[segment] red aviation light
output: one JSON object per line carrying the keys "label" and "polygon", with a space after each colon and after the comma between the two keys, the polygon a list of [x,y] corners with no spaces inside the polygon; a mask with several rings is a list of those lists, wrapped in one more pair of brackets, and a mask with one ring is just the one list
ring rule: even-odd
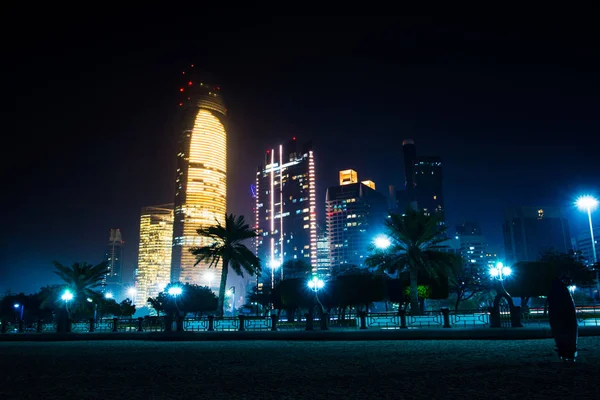
{"label": "red aviation light", "polygon": [[191,64],[192,69],[194,66],[194,64]]}
{"label": "red aviation light", "polygon": [[192,86],[192,81],[189,81],[188,84],[188,86]]}
{"label": "red aviation light", "polygon": [[185,71],[182,71],[182,75],[185,75]]}
{"label": "red aviation light", "polygon": [[292,139],[292,140],[296,140],[296,139],[295,135]]}
{"label": "red aviation light", "polygon": [[183,106],[183,103],[179,103],[179,106]]}
{"label": "red aviation light", "polygon": [[180,92],[184,92],[184,88],[180,88],[179,90]]}
{"label": "red aviation light", "polygon": [[266,153],[269,154],[270,152],[270,150],[266,150]]}

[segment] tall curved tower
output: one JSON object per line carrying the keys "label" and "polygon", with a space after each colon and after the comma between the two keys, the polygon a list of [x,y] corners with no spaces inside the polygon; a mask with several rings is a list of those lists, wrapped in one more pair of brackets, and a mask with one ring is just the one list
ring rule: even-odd
{"label": "tall curved tower", "polygon": [[220,88],[199,80],[192,64],[188,69],[182,72],[182,83],[179,88],[180,97],[179,106],[182,110],[182,123],[177,156],[176,189],[174,208],[173,243],[171,273],[171,280],[207,286],[218,290],[221,276],[221,267],[208,269],[208,264],[199,264],[195,267],[196,259],[190,252],[190,248],[210,244],[210,240],[197,235],[197,229],[215,225],[217,221],[225,223],[227,189],[226,188],[226,109],[220,94]]}

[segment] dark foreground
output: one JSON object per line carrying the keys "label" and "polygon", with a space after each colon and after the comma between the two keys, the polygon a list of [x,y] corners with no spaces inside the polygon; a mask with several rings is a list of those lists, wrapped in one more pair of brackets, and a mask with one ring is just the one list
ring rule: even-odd
{"label": "dark foreground", "polygon": [[563,364],[554,353],[554,340],[478,341],[437,341],[291,342],[287,341],[161,342],[121,341],[36,342],[0,343],[2,370],[0,374],[0,399],[161,399],[342,399],[526,399],[600,398],[600,386],[596,384],[600,371],[600,337],[581,337],[579,356],[576,364]]}

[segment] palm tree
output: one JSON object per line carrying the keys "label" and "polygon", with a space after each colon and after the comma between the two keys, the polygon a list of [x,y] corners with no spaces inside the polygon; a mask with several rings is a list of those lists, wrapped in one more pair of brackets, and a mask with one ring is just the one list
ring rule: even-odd
{"label": "palm tree", "polygon": [[83,309],[87,305],[86,300],[89,298],[98,298],[99,294],[95,289],[101,286],[104,279],[109,270],[107,261],[96,265],[89,264],[85,262],[79,263],[75,263],[70,267],[65,266],[54,260],[55,273],[66,283],[66,287],[72,291],[74,296],[73,305],[73,310]]}
{"label": "palm tree", "polygon": [[107,263],[106,261],[96,265],[89,264],[85,262],[79,263],[75,263],[70,267],[65,266],[55,261],[53,262],[55,269],[54,273],[61,277],[61,278],[74,293],[75,296],[86,299],[94,296],[97,292],[93,290],[101,286],[104,279],[109,270]]}
{"label": "palm tree", "polygon": [[201,236],[208,239],[210,244],[200,247],[191,248],[190,251],[197,259],[196,265],[202,262],[208,263],[208,268],[216,268],[222,263],[222,270],[218,300],[218,312],[221,317],[223,314],[223,310],[227,279],[229,269],[230,267],[237,275],[242,276],[244,271],[253,276],[261,271],[261,266],[260,259],[248,248],[244,242],[257,236],[256,232],[246,223],[243,216],[236,216],[230,214],[225,217],[225,227],[217,220],[216,225],[205,228],[198,229],[197,233]]}
{"label": "palm tree", "polygon": [[393,214],[385,222],[385,227],[391,244],[385,249],[374,249],[373,253],[366,259],[366,264],[372,268],[377,268],[390,274],[408,272],[410,279],[410,305],[412,313],[420,313],[417,276],[421,274],[436,279],[447,276],[456,266],[459,261],[455,255],[444,250],[448,247],[442,243],[446,241],[445,232],[446,228],[440,224],[438,219],[419,210],[411,209],[407,210],[405,214]]}

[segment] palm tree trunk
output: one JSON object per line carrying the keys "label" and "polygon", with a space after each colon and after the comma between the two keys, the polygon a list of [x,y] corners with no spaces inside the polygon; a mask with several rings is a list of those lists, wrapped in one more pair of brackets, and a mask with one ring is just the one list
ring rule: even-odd
{"label": "palm tree trunk", "polygon": [[418,292],[417,272],[411,270],[410,273],[410,310],[411,314],[415,315],[419,315],[421,313],[419,301]]}
{"label": "palm tree trunk", "polygon": [[219,291],[218,298],[218,307],[217,312],[218,316],[224,316],[224,304],[226,288],[228,272],[228,268],[229,260],[223,258],[223,264],[221,278]]}

